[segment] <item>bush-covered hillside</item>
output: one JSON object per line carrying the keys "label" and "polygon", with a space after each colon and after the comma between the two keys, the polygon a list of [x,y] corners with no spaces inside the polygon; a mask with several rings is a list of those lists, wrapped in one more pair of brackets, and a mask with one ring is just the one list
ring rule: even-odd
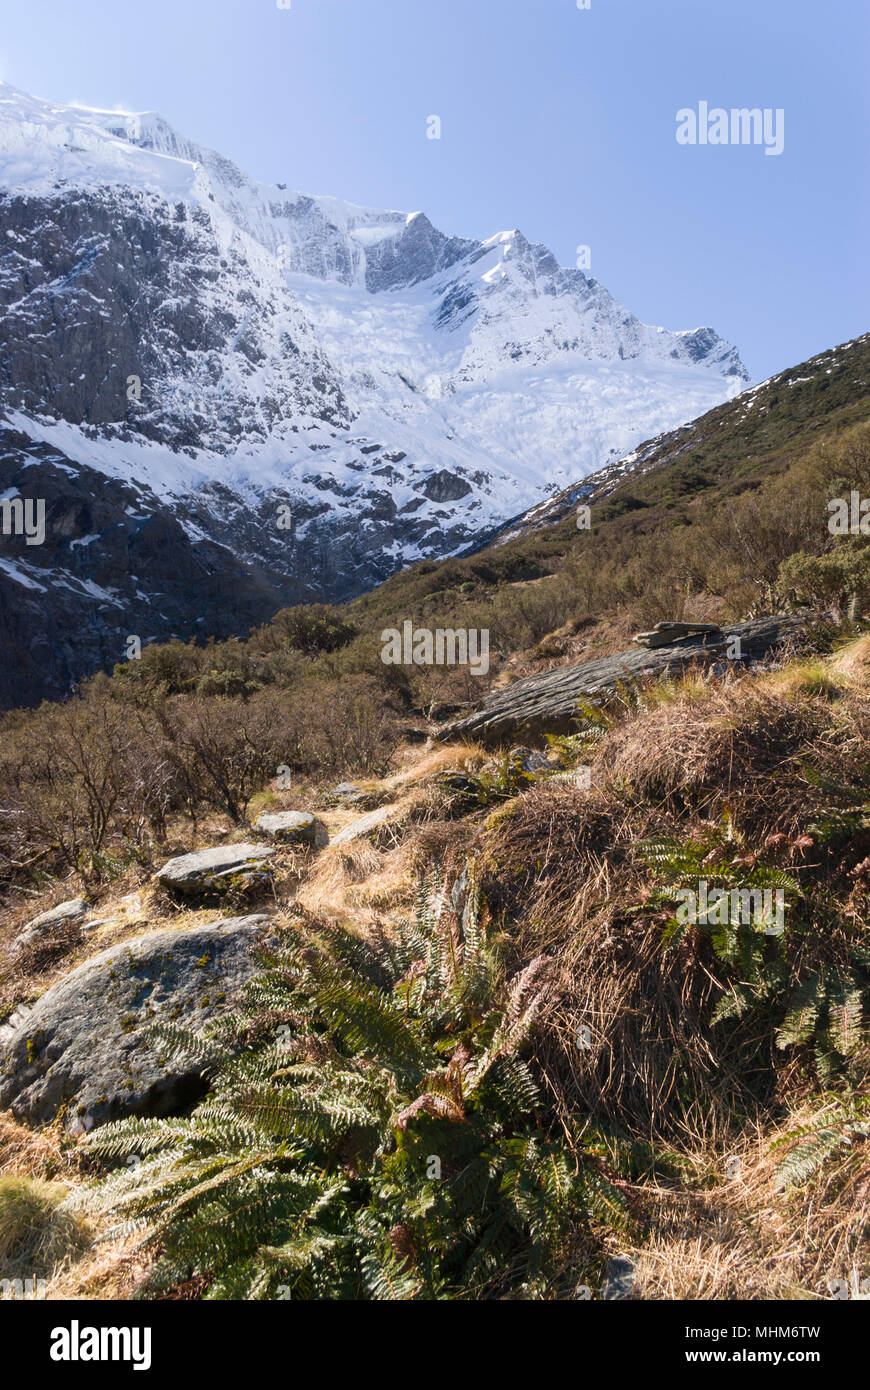
{"label": "bush-covered hillside", "polygon": [[[782,376],[642,452],[633,474],[594,484],[591,531],[578,530],[573,514],[442,566],[418,566],[342,610],[319,604],[283,611],[243,642],[153,645],[63,703],[5,715],[0,763],[0,1094],[0,1214],[9,1213],[0,1277],[44,1279],[54,1294],[96,1297],[388,1299],[742,1299],[866,1297],[868,1279],[870,914],[870,589],[869,539],[828,530],[830,499],[870,491],[866,339]],[[810,651],[783,653],[751,669],[708,667],[578,704],[573,732],[495,751],[450,739],[444,719],[518,676],[624,648],[635,630],[664,619],[720,621],[813,607]],[[244,979],[223,980],[208,949],[189,963],[183,995],[165,963],[123,1017],[106,1022],[143,945],[157,929],[166,960],[187,931],[257,929],[257,959]],[[495,658],[486,677],[463,668],[385,665],[380,632],[405,622],[489,629]],[[88,1022],[90,1110],[69,1057],[83,1041],[68,979],[98,961],[109,984]],[[236,847],[239,865],[182,882],[156,873],[181,855]],[[306,812],[284,840],[268,816]],[[142,1058],[172,1088],[139,1085]]]}

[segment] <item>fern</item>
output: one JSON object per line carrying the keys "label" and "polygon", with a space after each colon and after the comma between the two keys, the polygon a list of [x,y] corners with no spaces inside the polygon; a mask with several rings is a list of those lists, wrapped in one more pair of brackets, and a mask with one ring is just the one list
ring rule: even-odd
{"label": "fern", "polygon": [[822,892],[808,893],[794,875],[764,861],[763,853],[749,848],[727,807],[717,825],[706,826],[700,836],[685,840],[663,837],[640,843],[637,855],[654,876],[653,891],[646,903],[631,909],[636,913],[673,905],[679,889],[697,889],[704,879],[711,897],[714,890],[743,893],[782,889],[789,914],[785,927],[766,920],[735,920],[730,906],[726,921],[718,922],[718,908],[711,908],[693,925],[675,915],[664,928],[662,942],[670,950],[685,941],[691,924],[703,931],[717,960],[726,968],[725,991],[713,1009],[710,1025],[740,1024],[754,1013],[762,1013],[773,1028],[777,1048],[812,1047],[818,1074],[825,1085],[833,1080],[841,1063],[855,1052],[865,1035],[864,1005],[868,990],[868,952],[857,929],[846,930],[844,954],[835,963],[826,959],[819,918],[825,914],[839,917]]}
{"label": "fern", "polygon": [[810,1121],[791,1132],[772,1146],[774,1150],[789,1145],[793,1146],[777,1167],[775,1181],[778,1188],[784,1190],[804,1184],[831,1158],[850,1148],[856,1140],[866,1139],[870,1133],[870,1096],[852,1096],[844,1100],[839,1100],[817,1112]]}
{"label": "fern", "polygon": [[193,1278],[203,1280],[210,1298],[398,1299],[552,1295],[568,1277],[566,1257],[594,1218],[615,1224],[622,1219],[622,1196],[603,1176],[601,1156],[580,1144],[571,1152],[541,1124],[542,1096],[525,1052],[550,985],[550,963],[541,957],[509,978],[470,868],[464,881],[464,905],[430,874],[420,881],[414,918],[367,940],[312,922],[263,956],[263,972],[250,984],[244,1005],[205,1037],[177,1032],[162,1041],[197,1058],[212,1077],[210,1096],[186,1119],[121,1121],[89,1135],[90,1152],[115,1168],[95,1183],[87,1201],[115,1218],[115,1234],[136,1231],[155,1261],[140,1296],[152,1296]]}

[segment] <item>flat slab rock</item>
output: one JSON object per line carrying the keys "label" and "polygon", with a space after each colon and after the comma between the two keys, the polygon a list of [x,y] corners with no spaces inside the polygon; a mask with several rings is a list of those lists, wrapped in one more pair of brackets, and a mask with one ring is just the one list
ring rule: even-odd
{"label": "flat slab rock", "polygon": [[62,923],[78,920],[86,915],[91,910],[91,904],[82,898],[77,898],[62,903],[36,917],[27,923],[12,944],[12,951],[17,951],[33,942],[42,936],[50,933],[52,928]]}
{"label": "flat slab rock", "polygon": [[228,845],[197,851],[171,859],[156,873],[155,878],[165,886],[181,893],[196,894],[225,887],[227,880],[237,876],[249,877],[263,869],[266,861],[274,855],[274,849],[258,844],[243,843]]}
{"label": "flat slab rock", "polygon": [[354,783],[343,782],[336,785],[328,794],[329,801],[338,804],[355,804],[365,799],[366,795],[365,791]]}
{"label": "flat slab rock", "polygon": [[66,1128],[76,1134],[125,1115],[165,1116],[182,1110],[205,1094],[206,1086],[195,1063],[163,1057],[160,1042],[145,1036],[147,1026],[161,1020],[197,1031],[231,1005],[257,967],[251,948],[271,920],[264,914],[225,919],[184,931],[156,931],[101,952],[51,988],[24,1014],[0,1031],[0,1107],[9,1107],[17,1119],[33,1124],[49,1123],[64,1106]]}
{"label": "flat slab rock", "polygon": [[285,811],[260,815],[254,824],[256,830],[268,835],[273,839],[281,842],[303,844],[321,848],[328,842],[328,833],[325,827],[311,812]]}
{"label": "flat slab rock", "polygon": [[632,640],[634,644],[650,649],[655,649],[689,640],[703,639],[705,644],[722,639],[721,627],[715,624],[670,622],[657,623],[653,630],[636,634]]}
{"label": "flat slab rock", "polygon": [[332,837],[331,842],[333,846],[341,845],[366,835],[396,816],[396,806],[388,805],[369,812],[344,827]]}
{"label": "flat slab rock", "polygon": [[436,737],[442,741],[470,735],[484,743],[498,744],[516,736],[529,737],[547,732],[568,733],[575,729],[578,702],[614,691],[619,685],[674,674],[689,666],[731,665],[728,655],[730,639],[740,638],[740,664],[762,660],[787,641],[798,638],[806,625],[806,617],[792,615],[750,621],[723,628],[717,640],[715,632],[650,651],[638,645],[626,652],[549,671],[516,682],[492,694],[471,715],[442,727]]}

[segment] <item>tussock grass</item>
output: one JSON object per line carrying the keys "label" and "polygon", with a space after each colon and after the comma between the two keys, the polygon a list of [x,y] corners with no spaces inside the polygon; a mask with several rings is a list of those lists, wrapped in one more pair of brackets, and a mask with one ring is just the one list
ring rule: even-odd
{"label": "tussock grass", "polygon": [[[870,1273],[870,1229],[866,1220],[870,1189],[870,1144],[856,1144],[805,1186],[783,1195],[777,1184],[778,1159],[773,1144],[813,1117],[815,1106],[804,1103],[771,1129],[759,1123],[747,1127],[740,1143],[731,1145],[726,1157],[740,1161],[734,1177],[726,1178],[725,1152],[718,1157],[718,1181],[710,1182],[706,1171],[703,1183],[679,1188],[648,1184],[640,1191],[645,1215],[644,1238],[628,1244],[628,1251],[637,1263],[633,1297],[650,1300],[798,1300],[856,1296]],[[710,1154],[705,1148],[693,1156],[698,1169],[709,1167]]]}
{"label": "tussock grass", "polygon": [[8,1112],[0,1112],[0,1176],[29,1176],[42,1179],[53,1179],[69,1168],[75,1157],[65,1148],[60,1127],[56,1124],[36,1130],[18,1122]]}
{"label": "tussock grass", "polygon": [[[442,757],[424,757],[425,771],[401,781],[406,793],[394,802],[388,819],[368,832],[342,844],[330,844],[318,855],[296,893],[296,901],[307,911],[341,921],[352,913],[372,926],[385,913],[395,915],[407,910],[413,901],[420,872],[428,857],[419,850],[422,842],[432,842],[427,833],[443,809],[443,794],[430,784],[434,774],[446,766],[456,766]],[[339,828],[350,825],[366,813],[356,808],[341,812]]]}
{"label": "tussock grass", "polygon": [[50,1279],[63,1264],[79,1255],[88,1243],[87,1229],[81,1216],[66,1211],[60,1208],[67,1191],[63,1185],[23,1176],[0,1177],[0,1279]]}
{"label": "tussock grass", "polygon": [[846,644],[830,661],[830,668],[849,683],[856,682],[862,684],[866,687],[870,678],[870,635],[864,635]]}
{"label": "tussock grass", "polygon": [[747,677],[712,690],[704,701],[690,699],[661,704],[614,728],[601,749],[592,774],[613,794],[635,805],[657,805],[679,814],[714,816],[731,804],[746,829],[792,831],[804,824],[813,799],[803,771],[807,762],[825,763],[833,771],[832,744],[839,732],[855,720],[867,721],[861,697],[842,702],[847,708],[836,711],[817,684],[808,689],[804,681],[776,688]]}
{"label": "tussock grass", "polygon": [[137,1233],[126,1238],[110,1242],[98,1241],[84,1251],[79,1259],[60,1268],[48,1284],[45,1297],[49,1300],[127,1300],[135,1295],[137,1287],[146,1275],[149,1267],[149,1258],[141,1251],[141,1235]]}
{"label": "tussock grass", "polygon": [[[703,1022],[722,980],[694,937],[683,950],[668,954],[661,951],[661,920],[635,918],[626,910],[644,896],[644,878],[632,859],[639,826],[616,798],[604,792],[542,787],[525,795],[509,814],[492,817],[484,836],[481,859],[488,903],[510,920],[509,943],[521,961],[545,951],[557,961],[556,986],[541,1019],[535,1052],[564,1125],[570,1126],[578,1111],[647,1139],[659,1135],[714,1138],[729,1126],[735,1094],[748,1090],[730,1058],[713,1044]],[[663,818],[647,815],[640,821],[644,833],[665,828]]]}
{"label": "tussock grass", "polygon": [[446,770],[459,769],[471,773],[476,772],[491,755],[476,742],[468,740],[450,744],[444,744],[415,757],[409,766],[385,780],[384,785],[393,790],[406,789],[427,781]]}
{"label": "tussock grass", "polygon": [[353,889],[381,871],[385,856],[368,840],[361,839],[333,848],[329,847],[321,853],[312,871],[297,892],[296,901],[307,912],[340,921],[346,919],[354,896]]}
{"label": "tussock grass", "polygon": [[819,660],[792,663],[783,670],[766,676],[765,685],[770,689],[789,695],[799,696],[805,694],[818,698],[834,700],[840,698],[844,693],[846,682],[844,678],[832,663]]}
{"label": "tussock grass", "polygon": [[808,1081],[795,1054],[777,1048],[771,1019],[749,1010],[745,1026],[712,1027],[712,1011],[737,978],[712,949],[709,932],[693,926],[674,949],[663,949],[663,930],[673,910],[647,904],[653,881],[637,845],[648,840],[701,838],[722,815],[735,826],[735,849],[804,875],[808,895],[802,912],[813,928],[789,947],[787,970],[795,981],[815,970],[847,973],[856,938],[854,923],[867,918],[862,859],[870,849],[859,833],[825,846],[806,828],[827,813],[839,779],[870,800],[870,723],[865,695],[836,682],[837,701],[813,668],[799,667],[790,682],[743,676],[702,692],[693,680],[672,699],[657,699],[647,708],[613,712],[595,758],[590,791],[563,784],[538,785],[488,817],[475,844],[489,906],[503,918],[511,949],[521,963],[543,950],[558,961],[558,987],[542,1021],[535,1049],[564,1125],[579,1111],[646,1140],[667,1138],[684,1146],[720,1144],[779,1095]]}

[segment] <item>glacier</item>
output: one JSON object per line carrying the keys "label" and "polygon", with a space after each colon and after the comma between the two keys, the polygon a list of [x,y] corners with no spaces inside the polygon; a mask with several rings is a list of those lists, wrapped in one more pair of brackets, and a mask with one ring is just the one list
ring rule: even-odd
{"label": "glacier", "polygon": [[[749,379],[736,349],[708,327],[676,332],[643,324],[582,269],[560,267],[552,253],[513,228],[479,240],[439,232],[423,213],[374,209],[253,180],[224,156],[185,138],[154,112],[109,111],[45,101],[0,82],[0,485],[49,489],[49,529],[42,581],[67,615],[73,590],[93,631],[84,665],[108,664],[118,644],[117,596],[127,592],[145,638],[238,631],[287,602],[352,598],[409,563],[456,553],[505,521],[745,389]],[[177,592],[172,556],[148,556],[149,575],[133,574],[114,531],[127,527],[127,547],[144,544],[150,525],[184,548],[208,595]],[[0,591],[20,600],[34,576],[14,563],[0,574]],[[62,681],[83,664],[67,649]],[[293,516],[289,534],[276,524],[281,505]],[[224,565],[225,603],[215,603]],[[20,647],[23,635],[13,622],[9,638]]]}

